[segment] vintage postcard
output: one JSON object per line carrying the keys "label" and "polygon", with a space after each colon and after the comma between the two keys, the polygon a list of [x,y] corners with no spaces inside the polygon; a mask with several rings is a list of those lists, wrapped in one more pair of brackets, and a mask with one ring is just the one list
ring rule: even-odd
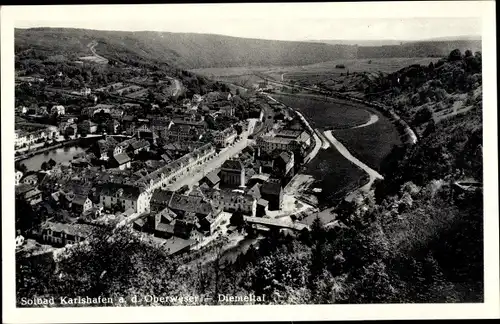
{"label": "vintage postcard", "polygon": [[493,1],[197,4],[25,6],[1,7],[2,141],[3,309],[6,323],[140,322],[209,321],[491,318],[499,317],[498,181],[495,6]]}

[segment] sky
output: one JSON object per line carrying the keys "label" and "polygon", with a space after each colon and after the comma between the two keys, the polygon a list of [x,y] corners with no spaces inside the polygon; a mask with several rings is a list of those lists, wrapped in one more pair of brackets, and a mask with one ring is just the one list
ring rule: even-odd
{"label": "sky", "polygon": [[[186,32],[219,34],[240,37],[285,40],[418,40],[443,37],[470,35],[481,35],[481,20],[473,5],[468,7],[469,1],[441,3],[435,2],[415,3],[306,3],[242,4],[179,4],[157,5],[101,6],[35,6],[19,8],[14,24],[17,28],[40,27],[63,27],[105,30]],[[481,2],[473,2],[476,6]]]}

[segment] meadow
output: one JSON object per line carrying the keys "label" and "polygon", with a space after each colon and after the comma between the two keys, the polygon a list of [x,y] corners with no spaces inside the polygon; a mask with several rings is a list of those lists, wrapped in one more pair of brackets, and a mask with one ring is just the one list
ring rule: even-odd
{"label": "meadow", "polygon": [[[259,66],[237,67],[208,68],[192,69],[191,72],[205,76],[215,80],[231,83],[248,88],[257,83],[263,81],[259,74],[275,80],[288,82],[293,81],[303,84],[308,84],[310,85],[341,78],[341,74],[357,72],[378,73],[391,73],[413,64],[418,64],[427,65],[431,62],[435,62],[438,58],[428,57],[417,57],[413,58],[387,58],[365,59],[341,59],[306,65],[298,66]],[[337,68],[337,65],[342,65],[346,68]]]}
{"label": "meadow", "polygon": [[340,129],[333,130],[333,134],[337,140],[344,144],[348,148],[350,152],[364,163],[375,170],[380,171],[380,166],[385,157],[387,156],[395,145],[400,145],[402,144],[399,133],[391,122],[387,118],[380,114],[378,114],[379,118],[378,122],[362,128],[340,130]]}

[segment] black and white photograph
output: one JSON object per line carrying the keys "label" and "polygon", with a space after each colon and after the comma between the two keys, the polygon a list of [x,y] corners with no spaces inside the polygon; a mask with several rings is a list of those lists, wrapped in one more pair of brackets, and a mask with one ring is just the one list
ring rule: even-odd
{"label": "black and white photograph", "polygon": [[495,18],[493,1],[411,2],[192,4],[29,6],[2,6],[2,202],[4,309],[8,306],[10,322],[64,322],[231,319],[342,319],[487,317],[499,317],[498,238],[498,179]]}

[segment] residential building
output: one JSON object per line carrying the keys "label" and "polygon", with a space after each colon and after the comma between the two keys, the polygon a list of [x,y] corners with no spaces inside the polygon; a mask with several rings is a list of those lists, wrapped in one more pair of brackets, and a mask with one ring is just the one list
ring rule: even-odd
{"label": "residential building", "polygon": [[81,114],[90,117],[94,116],[95,113],[108,113],[109,115],[111,108],[112,110],[115,106],[116,105],[104,104],[98,104],[92,107],[89,107],[82,109]]}
{"label": "residential building", "polygon": [[210,188],[218,188],[220,183],[220,179],[216,171],[209,172],[206,176],[201,179],[199,183],[200,185],[205,184]]}
{"label": "residential building", "polygon": [[16,170],[15,175],[15,184],[16,186],[20,184],[20,181],[23,175],[22,171]]}
{"label": "residential building", "polygon": [[136,103],[123,103],[121,106],[123,109],[128,110],[141,109],[141,105]]}
{"label": "residential building", "polygon": [[293,139],[289,138],[281,137],[265,136],[257,138],[257,144],[261,149],[263,151],[267,153],[271,153],[275,150],[286,151],[293,151],[300,147],[299,143]]}
{"label": "residential building", "polygon": [[23,147],[27,145],[32,145],[38,142],[47,140],[56,139],[59,137],[59,131],[58,127],[54,126],[48,126],[44,124],[28,123],[19,123],[21,124],[16,124],[16,128],[20,128],[15,130],[15,148],[17,149]]}
{"label": "residential building", "polygon": [[115,108],[110,108],[109,110],[109,114],[113,119],[120,120],[122,119],[124,115],[124,111],[123,109]]}
{"label": "residential building", "polygon": [[157,133],[161,137],[166,139],[168,135],[168,131],[173,124],[172,119],[169,117],[161,117],[157,116],[159,117],[153,118],[151,119],[150,126],[151,130]]}
{"label": "residential building", "polygon": [[233,127],[229,127],[224,130],[220,132],[217,133],[214,139],[217,146],[226,147],[234,143],[237,137],[237,132]]}
{"label": "residential building", "polygon": [[99,160],[103,160],[107,161],[111,156],[121,153],[122,149],[119,145],[118,141],[114,138],[110,136],[106,136],[104,139],[98,140],[96,144],[94,146],[94,153]]}
{"label": "residential building", "polygon": [[138,141],[134,141],[130,144],[131,152],[132,150],[133,154],[137,154],[142,151],[149,151],[150,147],[150,143],[148,141],[144,140],[136,140]]}
{"label": "residential building", "polygon": [[246,189],[246,194],[257,200],[261,198],[260,188],[261,184],[257,183],[254,184],[254,185],[247,190]]}
{"label": "residential building", "polygon": [[240,191],[233,191],[225,189],[221,190],[216,190],[206,191],[207,195],[213,202],[216,207],[220,207],[226,212],[233,213],[237,211],[241,211],[244,215],[255,216],[256,212],[257,200],[251,196]]}
{"label": "residential building", "polygon": [[94,226],[86,224],[72,223],[63,223],[47,221],[42,224],[39,230],[33,231],[33,234],[39,237],[43,243],[46,243],[58,246],[64,246],[68,244],[73,244],[78,243],[84,241],[91,235],[95,228]]}
{"label": "residential building", "polygon": [[15,108],[15,111],[16,113],[25,114],[28,112],[28,108],[25,106],[19,106]]}
{"label": "residential building", "polygon": [[26,202],[27,201],[29,204],[34,205],[35,205],[41,202],[42,200],[42,192],[36,188],[33,188],[32,186],[32,188],[23,194],[22,196]]}
{"label": "residential building", "polygon": [[167,131],[163,133],[163,138],[167,139],[170,141],[195,141],[200,140],[204,133],[205,133],[205,129],[195,126],[191,125],[179,124],[173,124]]}
{"label": "residential building", "polygon": [[294,158],[294,154],[291,152],[284,151],[279,154],[274,160],[274,164],[273,173],[276,178],[287,178],[293,176]]}
{"label": "residential building", "polygon": [[191,171],[192,168],[198,167],[210,160],[215,156],[216,152],[214,147],[209,143],[197,148],[190,153],[180,158],[173,161],[161,168],[147,175],[138,181],[150,191],[160,188],[165,188],[170,184],[175,182],[179,176],[184,176]]}
{"label": "residential building", "polygon": [[24,236],[20,235],[17,235],[15,238],[16,249],[17,248],[18,248],[22,246],[23,244],[24,246],[25,240]]}
{"label": "residential building", "polygon": [[236,159],[229,159],[222,164],[221,169],[219,176],[221,180],[221,185],[230,186],[241,187],[245,187],[245,170],[243,165],[240,160]]}
{"label": "residential building", "polygon": [[87,96],[91,94],[91,89],[86,87],[85,87],[80,90],[80,94],[84,96]]}
{"label": "residential building", "polygon": [[308,146],[312,145],[311,144],[311,136],[304,130],[294,130],[282,129],[277,132],[275,136],[278,138],[288,138],[293,140],[299,143],[303,143]]}
{"label": "residential building", "polygon": [[185,100],[184,98],[181,102],[181,106],[187,109],[190,109],[192,105],[191,100],[190,100],[186,98]]}
{"label": "residential building", "polygon": [[283,188],[280,179],[275,179],[271,178],[264,183],[261,188],[261,195],[262,199],[266,200],[269,202],[268,206],[269,210],[277,210],[281,209],[283,200]]}
{"label": "residential building", "polygon": [[32,186],[36,186],[38,183],[38,178],[37,174],[29,174],[31,175],[27,175],[22,179],[22,183],[25,184],[27,184]]}
{"label": "residential building", "polygon": [[233,95],[229,92],[223,92],[213,91],[208,93],[203,96],[203,101],[207,102],[207,103],[216,101],[227,100],[231,100],[232,96]]}
{"label": "residential building", "polygon": [[120,152],[122,153],[114,154],[111,160],[110,161],[110,166],[119,168],[121,170],[129,169],[131,166],[131,159],[128,155],[128,154],[124,152]]}
{"label": "residential building", "polygon": [[270,157],[260,157],[257,161],[256,159],[256,163],[259,169],[259,173],[269,174],[273,173],[274,169],[274,160],[269,158]]}
{"label": "residential building", "polygon": [[79,214],[84,214],[91,210],[93,206],[92,202],[87,196],[83,195],[75,195],[73,199],[72,200],[72,207],[73,211]]}
{"label": "residential building", "polygon": [[231,105],[225,105],[221,107],[220,107],[219,111],[224,115],[227,116],[234,116],[235,114],[235,107]]}
{"label": "residential building", "polygon": [[210,202],[210,200],[200,195],[184,195],[174,192],[169,192],[156,190],[153,194],[151,200],[152,210],[161,210],[155,217],[155,230],[160,232],[164,235],[173,235],[185,238],[193,238],[190,234],[193,229],[212,234],[220,224],[222,220],[222,207],[216,204]]}
{"label": "residential building", "polygon": [[106,183],[99,186],[99,192],[100,204],[106,208],[111,208],[116,205],[121,206],[123,210],[133,209],[136,213],[142,213],[150,210],[150,194],[139,187],[130,185],[111,183]]}
{"label": "residential building", "polygon": [[65,113],[65,107],[61,105],[56,105],[51,108],[51,114],[64,115]]}
{"label": "residential building", "polygon": [[[172,195],[173,191],[163,190],[154,190],[151,196],[150,203],[150,209],[152,213],[158,213],[168,207],[170,199],[172,199]],[[168,223],[169,223],[176,217],[171,218],[173,219],[169,219]],[[175,214],[171,214],[173,215],[175,216]]]}
{"label": "residential building", "polygon": [[192,98],[192,101],[196,103],[199,103],[203,101],[203,97],[199,94],[194,94]]}
{"label": "residential building", "polygon": [[181,157],[192,152],[196,149],[201,147],[206,144],[202,143],[204,142],[192,141],[179,141],[175,142],[172,142],[165,145],[163,147],[164,152],[170,157],[174,159],[180,158]]}
{"label": "residential building", "polygon": [[78,125],[80,132],[83,131],[87,133],[88,134],[93,134],[97,132],[97,124],[89,120],[85,120]]}
{"label": "residential building", "polygon": [[[124,130],[128,133],[130,132],[129,136],[135,133],[135,123],[137,119],[136,116],[130,115],[125,115],[121,120],[121,125],[123,130]],[[133,125],[133,130],[132,128]]]}

